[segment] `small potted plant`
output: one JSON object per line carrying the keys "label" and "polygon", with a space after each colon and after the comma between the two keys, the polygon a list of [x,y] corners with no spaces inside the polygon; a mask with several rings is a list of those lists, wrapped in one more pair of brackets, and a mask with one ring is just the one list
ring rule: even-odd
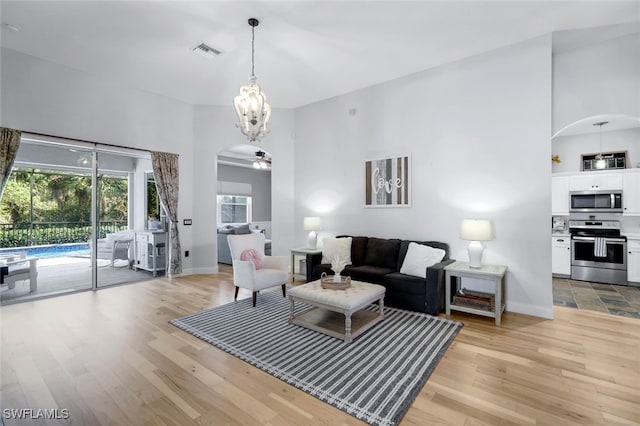
{"label": "small potted plant", "polygon": [[337,256],[332,260],[331,265],[331,269],[335,272],[334,279],[333,279],[335,283],[340,283],[341,281],[341,276],[340,274],[344,269],[346,265],[346,261],[340,258],[340,256]]}

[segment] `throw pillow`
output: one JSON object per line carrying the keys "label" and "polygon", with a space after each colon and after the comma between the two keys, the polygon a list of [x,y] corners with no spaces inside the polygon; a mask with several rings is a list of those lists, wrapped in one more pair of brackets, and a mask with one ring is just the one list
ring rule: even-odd
{"label": "throw pillow", "polygon": [[341,238],[324,237],[323,242],[322,257],[321,264],[329,264],[338,256],[345,261],[347,265],[352,265],[351,256],[351,251],[352,237]]}
{"label": "throw pillow", "polygon": [[403,274],[426,278],[426,268],[440,262],[445,257],[445,250],[434,248],[429,246],[411,242],[408,247],[408,249],[400,271]]}
{"label": "throw pillow", "polygon": [[242,252],[240,258],[241,261],[250,261],[254,263],[256,270],[261,268],[263,260],[263,255],[254,249],[247,249]]}

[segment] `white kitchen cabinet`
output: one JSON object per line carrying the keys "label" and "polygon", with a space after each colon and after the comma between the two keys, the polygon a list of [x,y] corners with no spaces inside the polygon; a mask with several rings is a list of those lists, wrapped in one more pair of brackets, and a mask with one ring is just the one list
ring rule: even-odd
{"label": "white kitchen cabinet", "polygon": [[138,231],[135,236],[135,256],[134,269],[141,269],[153,272],[153,276],[157,276],[157,271],[165,270],[166,258],[166,232],[160,231]]}
{"label": "white kitchen cabinet", "polygon": [[628,251],[627,260],[628,275],[627,279],[629,282],[633,282],[640,283],[640,240],[628,240],[627,247]]}
{"label": "white kitchen cabinet", "polygon": [[623,215],[640,215],[640,171],[634,171],[625,173],[623,176]]}
{"label": "white kitchen cabinet", "polygon": [[623,186],[623,173],[619,172],[600,171],[598,172],[583,172],[569,177],[569,190],[572,191],[599,190],[621,190]]}
{"label": "white kitchen cabinet", "polygon": [[569,176],[554,176],[552,179],[552,215],[569,215]]}
{"label": "white kitchen cabinet", "polygon": [[571,273],[571,261],[570,240],[570,236],[566,235],[567,236],[552,236],[552,275],[569,276]]}

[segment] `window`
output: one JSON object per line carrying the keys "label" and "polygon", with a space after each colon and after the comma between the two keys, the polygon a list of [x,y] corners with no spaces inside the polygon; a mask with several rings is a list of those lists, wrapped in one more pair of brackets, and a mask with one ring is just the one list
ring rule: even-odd
{"label": "window", "polygon": [[248,223],[252,221],[251,214],[251,196],[231,195],[218,195],[217,200],[217,218],[219,224],[244,223]]}

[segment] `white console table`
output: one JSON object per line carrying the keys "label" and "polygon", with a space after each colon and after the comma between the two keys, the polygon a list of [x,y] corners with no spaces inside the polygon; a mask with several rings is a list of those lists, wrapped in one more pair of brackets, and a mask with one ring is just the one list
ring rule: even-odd
{"label": "white console table", "polygon": [[135,260],[133,266],[134,270],[141,269],[151,271],[155,277],[158,271],[166,270],[166,259],[167,233],[163,231],[137,231],[135,234]]}

